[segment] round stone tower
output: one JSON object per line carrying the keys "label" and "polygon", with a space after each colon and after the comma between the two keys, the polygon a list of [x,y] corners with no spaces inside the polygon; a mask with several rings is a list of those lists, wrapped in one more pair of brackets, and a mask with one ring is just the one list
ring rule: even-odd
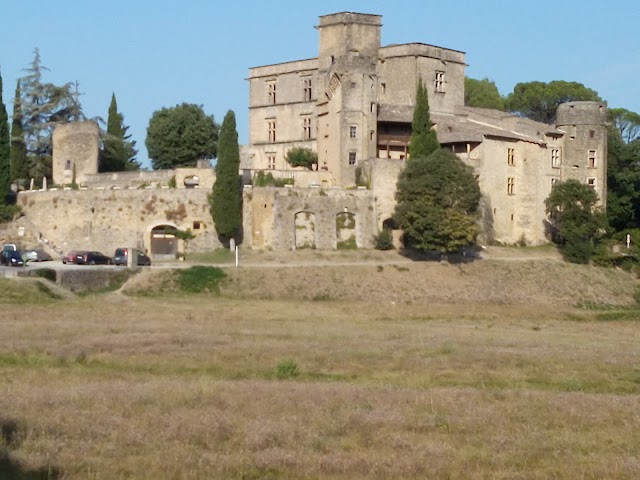
{"label": "round stone tower", "polygon": [[52,137],[53,149],[52,167],[54,184],[60,185],[72,183],[74,167],[76,176],[75,181],[79,184],[84,182],[85,175],[98,173],[99,127],[95,121],[83,121],[81,122],[72,122],[60,124],[55,127]]}
{"label": "round stone tower", "polygon": [[575,179],[594,188],[598,194],[601,204],[606,207],[607,140],[607,109],[604,102],[576,101],[561,104],[557,110],[557,128],[565,132],[564,152],[562,157],[561,180]]}

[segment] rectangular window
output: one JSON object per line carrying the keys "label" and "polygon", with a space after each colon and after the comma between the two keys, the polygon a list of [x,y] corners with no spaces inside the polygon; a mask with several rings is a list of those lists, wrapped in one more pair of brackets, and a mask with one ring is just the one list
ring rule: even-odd
{"label": "rectangular window", "polygon": [[370,132],[370,141],[376,140],[375,139],[375,132],[376,131],[372,130]]}
{"label": "rectangular window", "polygon": [[350,152],[349,153],[349,165],[355,165],[356,161],[356,152],[352,152],[354,151]]}
{"label": "rectangular window", "polygon": [[357,126],[350,126],[349,132],[349,136],[352,140],[353,139],[357,138]]}
{"label": "rectangular window", "polygon": [[371,104],[370,102],[370,109],[371,113],[375,113],[376,109],[376,105],[373,101]]}
{"label": "rectangular window", "polygon": [[312,99],[312,79],[310,78],[304,78],[303,81],[303,97],[304,101],[311,101]]}
{"label": "rectangular window", "polygon": [[275,159],[276,159],[275,155],[267,155],[267,165],[268,169],[273,170],[275,170]]}
{"label": "rectangular window", "polygon": [[276,83],[275,81],[271,81],[267,83],[267,89],[268,97],[267,99],[269,104],[276,104]]}
{"label": "rectangular window", "polygon": [[588,150],[588,158],[587,167],[590,168],[596,168],[597,164],[597,161],[596,150]]}
{"label": "rectangular window", "polygon": [[559,148],[552,148],[551,151],[551,166],[554,168],[560,168],[561,164],[561,149]]}
{"label": "rectangular window", "polygon": [[559,181],[559,179],[557,178],[552,178],[551,180],[551,184],[552,190],[553,188]]}
{"label": "rectangular window", "polygon": [[514,195],[514,189],[515,181],[514,177],[508,177],[507,182],[507,191],[508,195]]}
{"label": "rectangular window", "polygon": [[507,155],[507,159],[509,167],[510,166],[514,166],[515,164],[515,149],[513,148],[508,148]]}
{"label": "rectangular window", "polygon": [[309,117],[303,117],[303,138],[306,139],[311,139],[311,118]]}
{"label": "rectangular window", "polygon": [[591,177],[587,178],[587,185],[590,187],[595,188],[596,186],[596,178],[594,177]]}
{"label": "rectangular window", "polygon": [[381,83],[381,93],[384,94],[386,93],[386,83]]}
{"label": "rectangular window", "polygon": [[443,71],[436,71],[435,74],[434,84],[435,88],[435,92],[444,93],[445,89],[445,72]]}
{"label": "rectangular window", "polygon": [[589,133],[589,137],[590,139],[594,139],[595,137],[595,130],[590,130]]}
{"label": "rectangular window", "polygon": [[273,143],[277,142],[276,141],[276,122],[275,120],[271,120],[267,122],[268,130],[268,142]]}

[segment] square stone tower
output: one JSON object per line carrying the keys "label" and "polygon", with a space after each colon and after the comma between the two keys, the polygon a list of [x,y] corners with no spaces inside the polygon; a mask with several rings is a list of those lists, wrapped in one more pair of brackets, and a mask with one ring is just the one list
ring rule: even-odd
{"label": "square stone tower", "polygon": [[54,184],[60,185],[72,183],[74,167],[76,174],[76,183],[83,183],[85,175],[98,173],[99,129],[98,123],[91,121],[83,121],[81,122],[72,122],[60,124],[55,127],[52,137],[53,145],[53,156],[52,160],[53,180]]}
{"label": "square stone tower", "polygon": [[319,17],[319,36],[317,126],[317,150],[319,167],[331,171],[339,185],[355,183],[356,169],[361,160],[376,157],[377,103],[377,63],[381,40],[381,15],[343,12]]}

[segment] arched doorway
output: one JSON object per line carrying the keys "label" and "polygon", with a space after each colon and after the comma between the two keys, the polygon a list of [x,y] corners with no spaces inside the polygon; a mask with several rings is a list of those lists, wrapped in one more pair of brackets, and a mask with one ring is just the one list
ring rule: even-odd
{"label": "arched doorway", "polygon": [[177,254],[178,240],[173,233],[169,233],[176,228],[171,225],[161,225],[154,227],[151,231],[150,240],[151,254],[154,259],[175,259]]}
{"label": "arched doorway", "polygon": [[294,224],[295,232],[295,245],[296,249],[311,248],[316,248],[316,223],[315,214],[311,212],[302,211],[295,214]]}
{"label": "arched doorway", "polygon": [[336,214],[336,242],[337,249],[353,249],[357,248],[356,239],[356,219],[354,214],[346,211]]}

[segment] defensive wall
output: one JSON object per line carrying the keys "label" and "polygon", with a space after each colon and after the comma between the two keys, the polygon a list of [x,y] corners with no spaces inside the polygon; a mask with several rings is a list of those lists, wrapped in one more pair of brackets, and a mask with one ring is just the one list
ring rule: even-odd
{"label": "defensive wall", "polygon": [[[158,251],[152,243],[154,236],[161,242],[173,242],[172,246],[163,244],[161,248],[173,248],[173,253],[207,251],[220,246],[210,214],[208,200],[209,189],[169,189],[156,188],[152,189],[108,189],[29,191],[18,193],[18,204],[26,217],[15,222],[17,228],[23,227],[25,243],[36,228],[40,242],[47,244],[59,253],[75,249],[82,250],[98,250],[110,256],[117,247],[137,247],[153,254],[172,254]],[[190,230],[195,237],[186,243],[176,238],[171,240],[170,236],[164,236],[165,227],[172,227],[181,230]]]}
{"label": "defensive wall", "polygon": [[260,188],[246,188],[244,192],[244,247],[259,249],[286,249],[309,248],[325,249],[348,248],[373,248],[373,237],[378,233],[374,192],[365,189],[315,188],[309,189],[262,187]]}

